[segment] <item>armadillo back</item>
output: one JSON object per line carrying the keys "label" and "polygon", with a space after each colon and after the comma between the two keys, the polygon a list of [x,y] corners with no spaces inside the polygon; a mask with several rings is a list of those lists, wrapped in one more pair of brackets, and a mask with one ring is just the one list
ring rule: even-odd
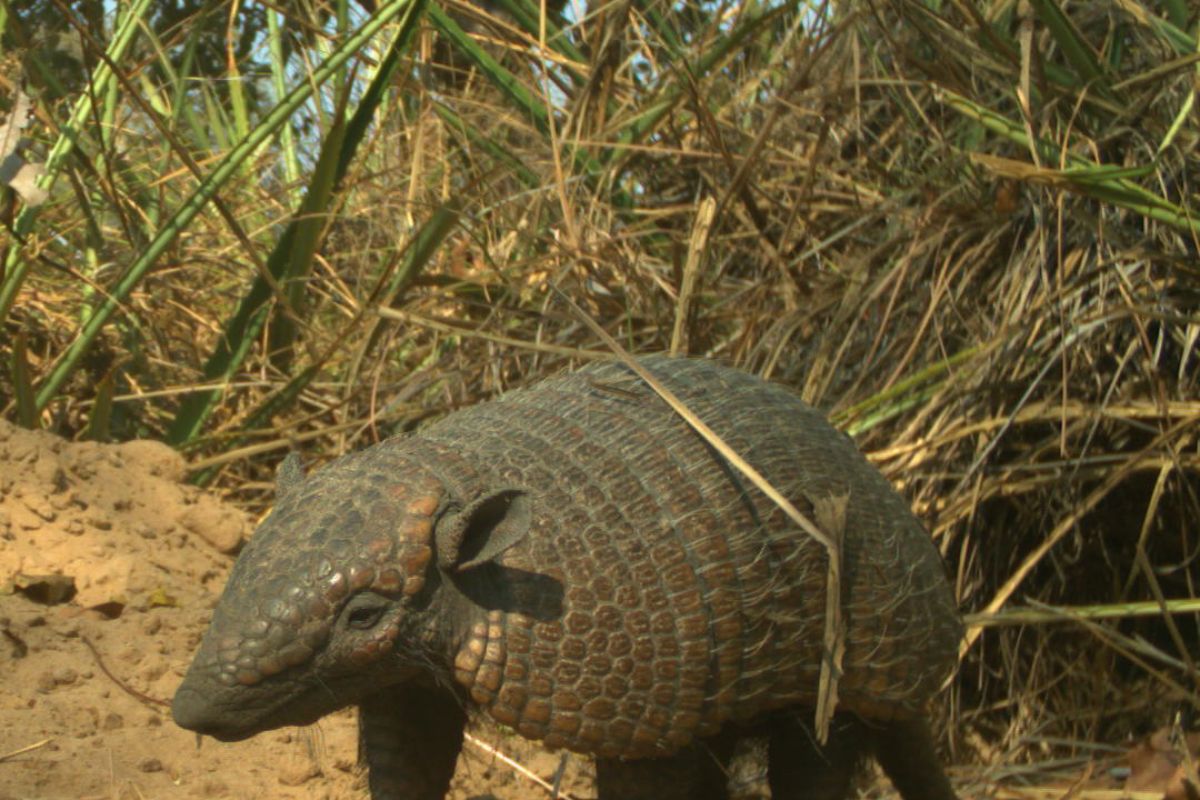
{"label": "armadillo back", "polygon": [[[543,620],[515,611],[494,610],[474,631],[456,660],[456,677],[494,718],[548,744],[608,756],[643,757],[668,753],[732,720],[747,720],[770,709],[815,703],[824,617],[826,562],[824,550],[728,465],[627,367],[602,363],[455,414],[405,442],[424,451],[425,463],[460,491],[504,485],[528,489],[535,503],[531,535],[501,559],[508,568],[551,576],[564,586],[562,615]],[[648,358],[643,363],[811,519],[814,500],[846,496],[843,595],[846,648],[839,688],[840,707],[874,719],[917,714],[952,670],[961,629],[939,554],[904,502],[846,438],[791,392],[744,373],[701,361]]]}

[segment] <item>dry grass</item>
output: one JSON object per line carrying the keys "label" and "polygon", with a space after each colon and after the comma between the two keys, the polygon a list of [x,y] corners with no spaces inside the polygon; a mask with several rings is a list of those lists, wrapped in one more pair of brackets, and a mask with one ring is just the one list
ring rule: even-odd
{"label": "dry grass", "polygon": [[[574,65],[586,83],[568,90],[537,85],[537,37],[500,21],[478,23],[492,53],[558,114],[544,131],[477,70],[448,85],[401,71],[395,101],[384,109],[324,215],[289,357],[267,358],[265,330],[189,454],[222,493],[250,506],[267,503],[272,465],[291,447],[328,457],[604,353],[604,346],[556,296],[564,292],[631,352],[678,351],[726,361],[794,386],[846,428],[921,512],[948,561],[964,611],[977,612],[946,712],[958,761],[979,764],[980,776],[1001,777],[1000,768],[1091,755],[1088,742],[1117,743],[1169,721],[1176,706],[1197,707],[1196,613],[982,627],[1011,606],[1078,606],[1193,598],[1200,502],[1196,345],[1200,327],[1195,202],[1197,125],[1188,110],[1197,63],[1142,5],[1069,6],[1066,34],[1043,7],[879,2],[781,12],[715,67],[697,73],[664,60],[666,46],[636,6],[593,9],[577,32],[593,56]],[[118,435],[163,435],[182,395],[197,388],[201,366],[295,203],[269,148],[220,191],[247,240],[215,212],[198,216],[158,261],[41,419],[67,435],[82,433],[101,380],[116,376],[112,430]],[[32,372],[42,376],[67,347],[91,298],[145,246],[133,200],[90,219],[68,201],[49,208],[37,233],[42,259],[5,324],[26,333]],[[457,225],[410,279],[398,280],[419,228],[440,207],[457,213]],[[146,191],[181,192],[191,178],[141,153],[122,168],[140,174]],[[116,138],[135,135],[139,113],[130,106],[117,120]],[[313,373],[292,398],[288,382],[307,368]],[[1070,31],[1092,49],[1071,56]],[[432,32],[424,30],[417,49],[432,54]],[[735,29],[746,7],[730,7],[728,25]],[[720,40],[721,28],[703,27],[696,36]]]}

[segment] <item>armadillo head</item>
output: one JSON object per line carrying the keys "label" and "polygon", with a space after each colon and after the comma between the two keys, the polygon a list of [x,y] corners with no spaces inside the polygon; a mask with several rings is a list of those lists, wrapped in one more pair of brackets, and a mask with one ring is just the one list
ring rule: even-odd
{"label": "armadillo head", "polygon": [[524,491],[504,490],[466,501],[452,496],[439,480],[408,465],[399,472],[374,448],[345,458],[307,479],[294,459],[281,468],[275,509],[253,536],[235,565],[195,658],[171,705],[174,719],[182,727],[232,742],[283,725],[310,724],[329,712],[354,703],[370,692],[428,673],[437,634],[437,614],[431,612],[443,574],[469,570],[492,559],[521,538],[529,527],[529,511]]}

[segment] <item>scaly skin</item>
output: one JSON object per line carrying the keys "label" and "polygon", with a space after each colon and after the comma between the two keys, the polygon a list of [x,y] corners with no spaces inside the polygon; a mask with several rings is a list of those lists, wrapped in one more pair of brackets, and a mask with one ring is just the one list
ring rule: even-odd
{"label": "scaly skin", "polygon": [[[824,551],[726,463],[624,366],[602,363],[451,415],[432,426],[343,458],[307,479],[287,470],[276,508],[242,553],[173,707],[179,725],[232,740],[283,725],[305,723],[354,702],[364,705],[364,749],[372,766],[372,796],[441,797],[440,779],[410,778],[433,761],[452,764],[454,735],[439,735],[438,755],[383,757],[399,746],[430,708],[474,707],[529,738],[597,756],[612,775],[645,770],[629,759],[657,759],[662,773],[725,732],[816,701],[825,601]],[[646,358],[643,363],[809,516],[816,501],[847,497],[842,586],[846,638],[838,708],[889,731],[920,723],[923,708],[954,667],[961,627],[938,553],[901,498],[844,436],[787,390],[709,362]],[[785,732],[771,732],[776,749],[797,749]],[[433,788],[407,793],[386,788],[421,781]],[[924,768],[942,774],[929,752]]]}

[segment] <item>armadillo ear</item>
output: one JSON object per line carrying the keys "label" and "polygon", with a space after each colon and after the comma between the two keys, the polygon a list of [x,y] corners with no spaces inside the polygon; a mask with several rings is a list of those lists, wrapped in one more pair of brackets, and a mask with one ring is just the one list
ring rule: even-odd
{"label": "armadillo ear", "polygon": [[529,531],[532,517],[529,498],[525,490],[505,489],[480,497],[464,508],[449,512],[438,520],[434,535],[439,567],[448,572],[461,572],[491,561],[525,537]]}
{"label": "armadillo ear", "polygon": [[291,451],[277,468],[275,485],[277,499],[286,494],[300,484],[305,479],[305,472],[302,460],[295,451]]}

